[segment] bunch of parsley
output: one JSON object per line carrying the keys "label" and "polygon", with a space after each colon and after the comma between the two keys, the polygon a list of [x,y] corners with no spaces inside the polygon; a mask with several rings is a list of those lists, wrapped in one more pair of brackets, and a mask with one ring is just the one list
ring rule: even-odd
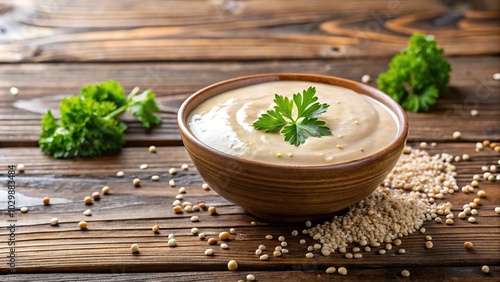
{"label": "bunch of parsley", "polygon": [[394,56],[389,65],[389,69],[387,72],[380,74],[377,81],[379,89],[388,94],[406,109],[413,112],[428,111],[430,106],[434,104],[439,96],[439,93],[447,90],[450,77],[451,67],[443,55],[444,52],[442,48],[438,48],[433,36],[429,36],[419,33],[414,33],[411,37],[407,48]]}
{"label": "bunch of parsley", "polygon": [[119,150],[124,144],[124,133],[127,128],[126,124],[117,118],[126,111],[137,117],[145,128],[161,123],[161,119],[154,114],[160,110],[154,99],[156,95],[149,89],[139,94],[139,90],[136,86],[127,97],[119,82],[113,81],[108,81],[92,85],[88,85],[82,88],[79,95],[64,98],[60,104],[60,119],[58,123],[50,110],[42,117],[42,132],[38,142],[43,152],[56,158],[66,158],[98,156],[111,151]]}

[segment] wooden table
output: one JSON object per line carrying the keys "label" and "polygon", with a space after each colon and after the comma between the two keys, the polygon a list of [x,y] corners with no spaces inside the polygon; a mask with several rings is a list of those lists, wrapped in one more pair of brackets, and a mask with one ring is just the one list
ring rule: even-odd
{"label": "wooden table", "polygon": [[[305,247],[315,242],[302,233],[292,238],[290,231],[305,229],[304,224],[275,225],[259,220],[210,191],[201,189],[202,180],[182,147],[175,118],[177,107],[194,91],[217,81],[242,75],[271,72],[298,72],[336,75],[358,81],[364,73],[372,76],[371,85],[376,86],[375,78],[386,69],[391,56],[404,47],[409,36],[415,30],[435,34],[439,44],[445,48],[453,69],[449,90],[428,113],[408,114],[410,123],[409,144],[417,147],[421,141],[438,144],[427,149],[431,153],[470,154],[471,160],[456,163],[459,185],[469,184],[474,174],[483,174],[481,166],[497,164],[500,155],[491,149],[475,152],[475,143],[485,140],[500,141],[500,83],[491,77],[500,71],[499,8],[496,1],[455,2],[387,0],[383,1],[263,0],[182,0],[162,1],[100,0],[74,1],[58,0],[18,1],[0,0],[0,153],[1,157],[0,274],[9,273],[10,235],[15,237],[15,274],[0,277],[1,281],[130,281],[134,280],[203,281],[238,281],[251,272],[260,281],[323,281],[333,279],[353,280],[500,281],[500,217],[492,210],[500,205],[500,188],[498,182],[481,182],[479,187],[488,193],[479,208],[478,222],[474,225],[457,218],[452,226],[427,221],[424,226],[433,238],[434,248],[426,250],[424,234],[416,233],[403,238],[404,256],[392,251],[385,255],[365,253],[363,259],[347,259],[337,252],[325,257],[318,253],[313,259],[305,259]],[[56,109],[62,96],[77,93],[82,85],[110,79],[120,81],[129,92],[134,86],[151,87],[157,93],[163,122],[159,128],[145,132],[136,121],[129,121],[126,147],[120,152],[97,158],[66,160],[56,160],[42,154],[37,145],[41,114],[48,109]],[[171,205],[180,185],[187,188],[186,200],[217,206],[218,216],[199,211],[200,222],[191,223],[189,213],[173,214]],[[235,227],[228,251],[215,246],[215,256],[205,256],[206,240],[200,240],[189,232],[194,225],[211,237]],[[25,164],[26,172],[16,174],[16,218],[9,218],[7,211],[7,165]],[[290,253],[262,263],[253,252],[261,243],[273,248],[280,234],[288,238]],[[89,207],[81,199],[105,185],[111,186],[111,193]],[[460,193],[445,198],[453,203],[455,214],[476,195]],[[328,266],[348,268],[348,276],[324,273]],[[167,169],[189,163],[190,169],[171,176]],[[179,245],[174,248],[166,247],[169,233],[175,234]],[[231,258],[239,261],[238,271],[229,272],[226,265]],[[83,219],[90,223],[87,231],[78,230],[77,223]],[[139,244],[141,253],[134,255],[128,250],[133,243]],[[131,181],[136,177],[143,179],[141,188],[134,188]],[[150,231],[155,223],[162,227],[158,235]],[[148,145],[156,145],[159,153],[149,154]],[[52,197],[52,205],[41,204],[44,196]],[[462,131],[461,140],[452,139],[453,131]],[[50,226],[49,219],[59,217],[59,226]],[[490,275],[480,272],[483,265],[490,265]],[[401,277],[403,268],[411,271],[411,278]],[[10,86],[19,88],[18,96],[10,95]],[[473,249],[465,250],[464,241],[473,241]],[[170,179],[176,179],[177,189],[167,186]],[[160,182],[149,181],[152,175],[160,175]],[[264,238],[266,234],[275,235],[273,243]],[[88,208],[92,210],[91,218],[81,213]],[[14,236],[8,229],[13,222],[16,227]],[[145,171],[138,168],[143,162],[150,166]],[[23,205],[29,208],[29,213],[18,212]],[[469,113],[473,108],[480,112],[474,118]],[[126,172],[122,179],[115,176],[119,170]],[[300,239],[308,240],[306,245],[299,244]]]}

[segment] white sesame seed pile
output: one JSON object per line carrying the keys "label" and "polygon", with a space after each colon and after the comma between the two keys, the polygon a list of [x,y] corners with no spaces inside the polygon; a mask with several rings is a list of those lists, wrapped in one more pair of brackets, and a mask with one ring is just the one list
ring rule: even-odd
{"label": "white sesame seed pile", "polygon": [[452,207],[449,202],[435,203],[446,195],[459,191],[455,178],[456,174],[455,167],[450,163],[453,156],[446,154],[431,156],[425,151],[407,149],[392,171],[381,186],[368,197],[350,208],[346,214],[334,217],[331,222],[326,222],[310,228],[306,232],[314,239],[322,243],[322,253],[327,254],[336,250],[345,250],[349,243],[356,243],[363,247],[368,245],[377,247],[382,243],[390,243],[397,238],[409,235],[417,231],[425,221],[429,221],[442,215],[447,215],[451,213]]}

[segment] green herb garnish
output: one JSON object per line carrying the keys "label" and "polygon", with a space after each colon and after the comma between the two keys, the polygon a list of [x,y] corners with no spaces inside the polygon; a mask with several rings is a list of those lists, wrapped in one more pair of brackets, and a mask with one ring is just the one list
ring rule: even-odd
{"label": "green herb garnish", "polygon": [[110,151],[119,150],[125,142],[123,136],[127,125],[117,118],[126,111],[137,117],[145,128],[149,128],[153,125],[161,122],[160,118],[154,115],[160,110],[154,100],[155,94],[149,89],[140,94],[137,87],[126,97],[123,89],[117,81],[108,81],[93,85],[88,85],[82,88],[79,95],[63,98],[60,104],[60,119],[58,123],[50,110],[42,117],[42,132],[38,142],[43,152],[56,158],[65,158],[98,156]]}
{"label": "green herb garnish", "polygon": [[385,92],[389,95],[406,109],[413,112],[424,111],[428,111],[430,106],[434,104],[439,96],[439,92],[446,92],[450,77],[451,66],[443,55],[443,48],[438,48],[433,36],[429,36],[419,33],[414,33],[410,39],[407,49],[395,55],[391,61],[387,72],[380,74],[377,81],[379,89]]}
{"label": "green herb garnish", "polygon": [[[293,145],[298,146],[304,143],[309,135],[315,137],[327,136],[332,135],[330,129],[326,126],[324,121],[318,119],[319,116],[327,111],[329,105],[325,103],[321,104],[317,100],[315,87],[310,86],[307,90],[303,90],[302,94],[298,93],[293,95],[293,99],[276,94],[274,101],[275,105],[273,110],[269,110],[263,114],[253,123],[253,127],[258,130],[263,130],[267,133],[280,133],[286,136],[284,140],[289,142]],[[296,108],[296,117],[294,117],[294,104]]]}

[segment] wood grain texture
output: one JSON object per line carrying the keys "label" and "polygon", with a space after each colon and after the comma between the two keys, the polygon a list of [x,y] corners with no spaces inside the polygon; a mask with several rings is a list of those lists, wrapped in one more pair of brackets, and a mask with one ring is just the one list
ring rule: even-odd
{"label": "wood grain texture", "polygon": [[[250,62],[187,63],[146,63],[124,64],[36,64],[0,65],[0,146],[35,146],[40,132],[40,116],[48,109],[57,110],[60,99],[66,95],[78,93],[80,87],[87,84],[110,79],[120,81],[128,92],[135,86],[143,88],[150,87],[157,93],[163,125],[148,132],[141,127],[139,123],[128,117],[129,127],[126,136],[127,146],[164,145],[181,145],[176,119],[176,112],[181,103],[191,94],[208,85],[222,80],[244,75],[273,72],[296,72],[333,75],[359,81],[362,75],[369,74],[372,78],[370,85],[376,87],[376,76],[387,69],[388,59],[355,59],[338,61],[328,60],[322,61]],[[498,71],[499,57],[476,57],[474,58],[450,58],[453,69],[449,92],[442,95],[435,106],[428,113],[408,114],[410,125],[409,139],[415,141],[426,139],[432,139],[436,141],[452,141],[452,132],[459,129],[462,133],[462,140],[471,141],[481,141],[485,139],[500,140],[500,129],[497,122],[500,118],[500,84],[492,78],[492,74]],[[13,85],[21,90],[17,96],[12,96],[8,91]],[[469,116],[472,109],[479,109],[479,115],[475,117]]]}
{"label": "wood grain texture", "polygon": [[[479,209],[478,223],[473,224],[457,219],[454,226],[425,222],[426,234],[433,236],[434,249],[424,249],[424,234],[416,233],[404,238],[402,246],[408,252],[404,255],[396,254],[397,247],[385,255],[365,252],[362,259],[345,259],[339,252],[326,257],[318,253],[313,259],[305,259],[305,247],[314,243],[310,237],[301,234],[295,238],[288,234],[293,230],[303,230],[303,224],[272,225],[255,218],[223,199],[214,192],[201,189],[202,179],[193,167],[183,147],[160,147],[157,154],[150,154],[146,148],[126,148],[120,153],[98,158],[71,160],[55,160],[41,154],[37,148],[0,149],[4,164],[25,163],[26,172],[16,176],[18,205],[30,207],[28,213],[16,213],[16,269],[18,273],[63,272],[174,272],[166,274],[140,274],[143,279],[178,277],[179,281],[189,280],[194,271],[206,271],[206,280],[228,280],[252,272],[262,281],[269,281],[281,275],[294,280],[297,275],[308,280],[317,275],[322,279],[328,279],[323,272],[328,266],[346,266],[352,278],[361,280],[373,274],[374,279],[399,278],[401,269],[409,269],[414,278],[435,278],[439,270],[449,270],[445,277],[454,279],[463,275],[472,279],[498,279],[500,252],[498,237],[500,233],[500,217],[492,211],[500,202],[498,183],[481,183],[480,188],[486,191],[487,195]],[[499,154],[490,150],[474,152],[474,143],[438,143],[436,147],[429,148],[429,153],[471,154],[471,161],[456,163],[460,186],[468,183],[474,174],[481,174],[481,166],[496,163]],[[204,202],[217,207],[218,216],[211,216],[206,211],[176,214],[170,209],[180,186],[186,187],[187,193],[184,199],[193,203]],[[215,255],[209,258],[202,253],[209,245],[190,233],[191,227],[197,227],[209,237],[216,237],[219,233],[233,227],[238,231],[228,243],[229,251],[214,245]],[[280,235],[286,236],[290,253],[280,258],[271,257],[269,261],[260,262],[253,252],[261,243],[272,249],[280,243],[275,239]],[[99,189],[104,185],[111,186],[111,194],[88,207],[82,201],[84,197]],[[458,193],[445,199],[453,203],[455,212],[476,196],[471,194]],[[236,259],[240,266],[237,274],[226,271],[226,264],[229,259]],[[191,166],[188,171],[180,171],[174,176],[168,174],[168,167],[180,167],[184,162]],[[5,241],[8,235],[5,227],[6,215],[3,211],[0,215],[1,227],[0,240]],[[179,245],[174,248],[166,247],[167,238],[170,233],[175,234]],[[485,264],[492,266],[492,273],[485,277],[479,268]],[[78,230],[77,224],[81,219],[89,222],[88,231]],[[129,248],[132,243],[139,244],[141,252],[136,255],[131,254]],[[464,250],[463,241],[474,241],[474,248],[470,251]],[[40,199],[50,195],[53,203],[49,206],[42,205]],[[59,227],[50,226],[48,222],[51,217],[59,217]],[[136,176],[142,179],[141,187],[133,188],[132,181]],[[160,234],[152,234],[151,227],[157,223],[161,226]],[[5,244],[0,246],[0,256],[5,257],[9,250]],[[86,217],[81,213],[89,207],[93,212],[92,217]],[[168,186],[168,179],[176,179],[176,189]],[[159,183],[149,180],[153,174],[161,176]],[[189,221],[190,215],[199,215],[200,222]],[[122,169],[126,175],[117,179],[115,172]],[[138,169],[141,163],[147,163],[150,167],[145,170]],[[276,237],[271,241],[264,238],[268,233]],[[299,239],[307,239],[307,245],[298,244]],[[5,200],[3,196],[0,200],[3,209]],[[60,276],[67,280],[73,276]],[[38,275],[22,277],[46,277]]]}
{"label": "wood grain texture", "polygon": [[343,58],[389,56],[405,47],[408,36],[415,31],[434,33],[449,55],[499,54],[499,42],[498,13],[492,13],[498,6],[492,1],[480,1],[481,5],[468,4],[444,5],[445,1],[426,1],[386,0],[380,1],[364,0],[355,2],[312,0],[308,1],[292,0],[280,1],[244,0],[140,1],[103,1],[93,0],[82,3],[64,0],[2,0],[0,4],[0,62],[66,62],[220,60]]}

